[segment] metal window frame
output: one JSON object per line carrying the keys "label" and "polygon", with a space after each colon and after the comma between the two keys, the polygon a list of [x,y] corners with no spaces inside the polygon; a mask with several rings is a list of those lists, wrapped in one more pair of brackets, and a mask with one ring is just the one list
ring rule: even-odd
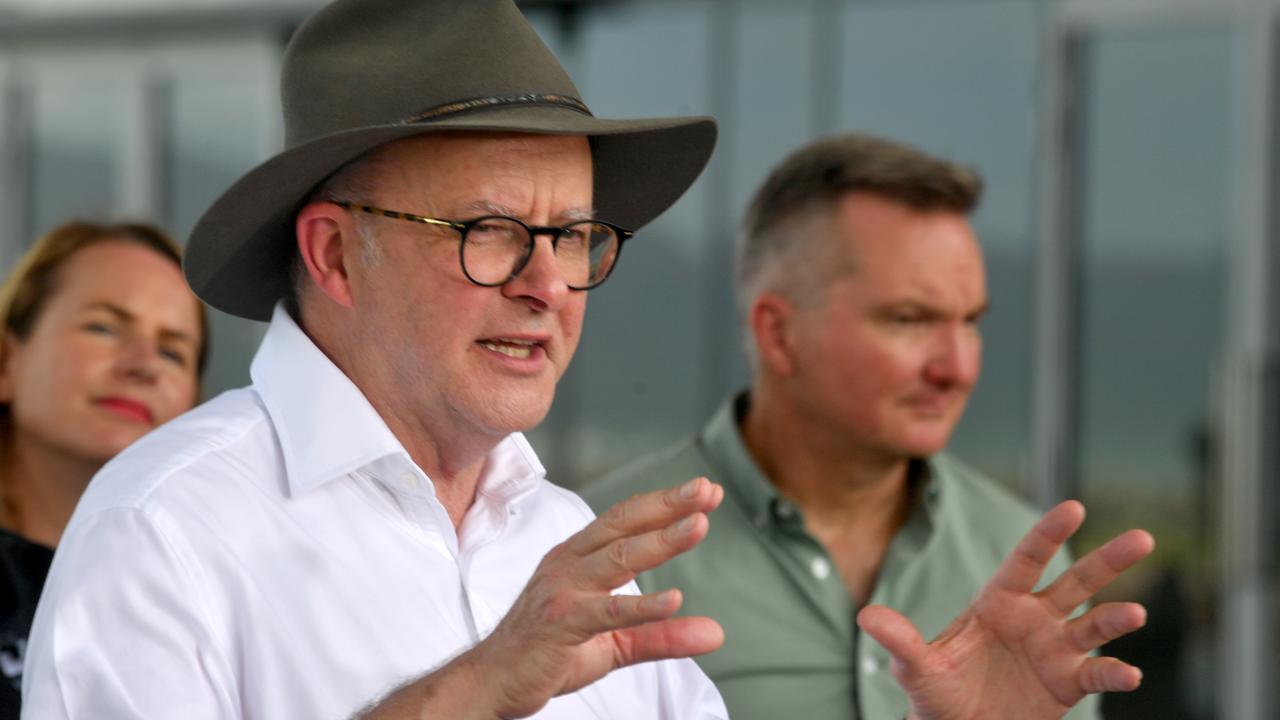
{"label": "metal window frame", "polygon": [[[0,267],[10,267],[30,241],[30,187],[26,175],[33,104],[40,78],[62,74],[79,62],[91,68],[95,57],[118,64],[126,123],[124,135],[117,140],[121,162],[116,175],[117,189],[111,215],[166,220],[170,210],[168,153],[174,130],[168,110],[174,66],[183,66],[186,55],[203,57],[221,47],[240,58],[246,45],[261,48],[262,74],[278,78],[285,40],[310,9],[300,4],[241,13],[224,10],[173,10],[0,17],[0,186],[6,189],[0,210]],[[277,98],[260,101],[263,133],[254,140],[263,153],[275,152],[282,144]]]}
{"label": "metal window frame", "polygon": [[1277,157],[1278,109],[1280,0],[1062,0],[1051,5],[1046,32],[1041,154],[1041,210],[1036,271],[1038,278],[1034,433],[1038,499],[1045,504],[1071,495],[1079,488],[1075,464],[1078,436],[1079,257],[1080,233],[1075,221],[1080,177],[1078,142],[1081,98],[1077,84],[1080,42],[1092,33],[1126,27],[1155,27],[1195,21],[1228,21],[1236,31],[1231,198],[1234,218],[1226,250],[1226,335],[1212,385],[1218,394],[1217,421],[1222,441],[1214,472],[1222,485],[1218,513],[1222,591],[1219,636],[1218,717],[1273,718],[1278,710],[1271,676],[1277,665],[1271,641],[1275,634],[1277,498],[1271,482],[1280,472],[1276,446],[1280,436],[1280,243],[1273,242],[1280,228],[1280,161]]}

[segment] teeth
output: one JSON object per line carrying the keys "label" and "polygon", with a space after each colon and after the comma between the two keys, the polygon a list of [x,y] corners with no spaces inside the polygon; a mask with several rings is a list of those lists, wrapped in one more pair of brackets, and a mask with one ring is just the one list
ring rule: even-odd
{"label": "teeth", "polygon": [[518,359],[526,359],[530,357],[532,353],[532,349],[536,342],[525,340],[504,340],[500,342],[486,341],[481,342],[482,346],[490,350]]}

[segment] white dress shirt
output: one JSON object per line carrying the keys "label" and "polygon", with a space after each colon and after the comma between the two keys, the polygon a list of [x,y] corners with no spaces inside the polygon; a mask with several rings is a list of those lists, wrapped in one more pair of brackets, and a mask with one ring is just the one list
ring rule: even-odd
{"label": "white dress shirt", "polygon": [[[488,455],[474,502],[457,533],[431,484],[355,386],[279,307],[251,368],[252,387],[230,391],[148,435],[108,464],[92,481],[61,541],[32,630],[24,683],[24,718],[301,719],[347,718],[401,684],[438,667],[491,632],[513,603],[543,555],[594,517],[579,497],[546,481],[544,469],[520,433],[504,438]],[[726,718],[720,695],[693,662],[685,660],[644,664],[620,670],[573,694],[553,699],[536,718]]]}

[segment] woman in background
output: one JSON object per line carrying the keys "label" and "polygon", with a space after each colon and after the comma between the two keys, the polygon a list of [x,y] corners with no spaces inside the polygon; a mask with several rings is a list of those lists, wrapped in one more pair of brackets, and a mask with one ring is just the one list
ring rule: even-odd
{"label": "woman in background", "polygon": [[0,290],[0,514],[0,720],[17,717],[23,653],[39,595],[57,542],[90,478],[113,456],[156,426],[191,408],[197,400],[199,381],[207,356],[205,312],[182,278],[179,248],[162,232],[146,225],[70,222],[46,235],[21,259]]}

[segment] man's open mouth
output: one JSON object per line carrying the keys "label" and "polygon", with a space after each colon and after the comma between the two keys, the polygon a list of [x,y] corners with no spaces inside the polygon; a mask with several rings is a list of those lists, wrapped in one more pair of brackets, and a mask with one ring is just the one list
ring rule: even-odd
{"label": "man's open mouth", "polygon": [[500,338],[479,341],[481,345],[487,349],[517,359],[526,359],[532,356],[534,348],[541,344],[534,340]]}

